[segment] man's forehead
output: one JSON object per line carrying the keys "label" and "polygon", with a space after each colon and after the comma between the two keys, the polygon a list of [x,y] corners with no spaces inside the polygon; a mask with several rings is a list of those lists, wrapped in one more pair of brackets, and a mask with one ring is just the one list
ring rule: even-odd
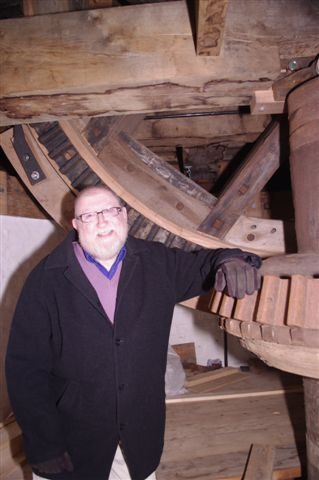
{"label": "man's forehead", "polygon": [[85,194],[78,199],[76,203],[76,210],[88,207],[88,206],[101,205],[106,207],[109,206],[116,206],[118,203],[116,196],[112,194],[112,192],[100,190],[94,190],[96,191],[91,191]]}

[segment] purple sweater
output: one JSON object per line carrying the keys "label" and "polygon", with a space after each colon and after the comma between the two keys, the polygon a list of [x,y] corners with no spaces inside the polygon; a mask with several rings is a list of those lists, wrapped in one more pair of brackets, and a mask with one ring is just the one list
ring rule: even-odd
{"label": "purple sweater", "polygon": [[109,279],[92,263],[86,259],[82,248],[78,242],[73,242],[73,246],[75,254],[85,274],[95,290],[104,309],[106,314],[111,322],[114,323],[114,317],[117,293],[118,285],[122,266],[122,262],[120,262],[113,277]]}

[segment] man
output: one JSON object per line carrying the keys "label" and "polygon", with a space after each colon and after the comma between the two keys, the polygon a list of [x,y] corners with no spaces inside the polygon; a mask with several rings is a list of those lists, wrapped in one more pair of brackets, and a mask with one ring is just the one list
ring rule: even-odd
{"label": "man", "polygon": [[59,246],[32,271],[25,284],[18,302],[12,325],[6,360],[7,381],[12,406],[23,433],[26,455],[36,474],[42,478],[62,480],[153,479],[159,462],[163,446],[165,415],[165,370],[169,334],[174,305],[210,289],[213,285],[220,290],[226,288],[231,296],[240,297],[259,288],[260,257],[234,249],[203,250],[187,253],[177,249],[170,249],[161,244],[128,237],[127,212],[120,199],[105,187],[89,187],[80,193],[75,203],[74,229]]}

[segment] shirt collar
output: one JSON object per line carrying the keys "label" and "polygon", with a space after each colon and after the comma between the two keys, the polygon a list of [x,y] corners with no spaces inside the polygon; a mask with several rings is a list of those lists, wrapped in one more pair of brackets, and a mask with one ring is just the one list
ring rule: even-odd
{"label": "shirt collar", "polygon": [[120,251],[110,270],[109,270],[100,263],[91,255],[83,249],[84,254],[87,261],[94,264],[103,274],[105,276],[110,280],[112,279],[116,272],[119,265],[123,260],[126,254],[126,248],[127,247],[123,246]]}

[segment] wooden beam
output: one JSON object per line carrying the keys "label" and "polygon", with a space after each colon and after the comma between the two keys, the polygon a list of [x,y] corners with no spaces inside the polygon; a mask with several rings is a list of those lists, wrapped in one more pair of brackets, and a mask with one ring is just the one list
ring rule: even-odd
{"label": "wooden beam", "polygon": [[211,143],[235,144],[239,145],[254,142],[270,122],[270,116],[266,115],[256,117],[249,114],[222,114],[222,111],[220,115],[213,115],[193,116],[176,118],[152,119],[145,119],[138,127],[136,131],[135,138],[151,149],[165,147],[171,147],[175,148],[178,143],[185,148],[195,146],[213,144]]}
{"label": "wooden beam", "polygon": [[251,113],[255,115],[260,114],[281,114],[285,112],[285,100],[275,100],[274,95],[272,88],[265,90],[258,90],[253,92],[253,96],[252,100],[250,104],[250,109]]}
{"label": "wooden beam", "polygon": [[74,197],[69,188],[62,179],[57,176],[50,163],[46,155],[41,149],[30,127],[24,126],[23,130],[27,144],[34,155],[46,178],[41,182],[31,185],[27,175],[23,167],[19,157],[14,147],[13,133],[13,129],[8,130],[0,135],[0,143],[11,163],[24,183],[39,203],[57,223],[67,230],[71,228],[71,221],[73,213],[73,209]]}
{"label": "wooden beam", "polygon": [[273,446],[269,445],[253,444],[250,451],[247,465],[243,476],[243,480],[272,480],[272,476],[273,472],[275,456],[275,450]]}
{"label": "wooden beam", "polygon": [[208,216],[199,227],[199,231],[211,234],[220,238],[224,238],[226,234],[235,223],[244,210],[252,201],[255,196],[265,185],[279,167],[280,155],[280,127],[278,121],[273,121],[260,138],[242,166],[238,170],[226,187],[224,191],[220,196],[214,208]]}
{"label": "wooden beam", "polygon": [[242,399],[246,399],[269,396],[285,395],[298,393],[302,394],[303,390],[301,386],[291,387],[283,389],[272,390],[253,392],[244,393],[244,392],[224,394],[223,393],[217,394],[219,393],[195,394],[179,395],[172,397],[166,399],[166,404],[193,403],[196,402],[205,402],[225,400]]}
{"label": "wooden beam", "polygon": [[[231,4],[227,17],[227,28],[225,32],[223,56],[207,57],[196,56],[186,2],[178,1],[105,9],[99,9],[3,20],[0,23],[1,40],[0,53],[2,64],[0,75],[0,125],[7,125],[55,120],[62,117],[110,115],[183,109],[183,110],[246,105],[250,103],[253,91],[268,89],[280,74],[280,54],[285,58],[300,49],[300,38],[304,39],[301,55],[315,54],[319,47],[319,26],[315,19],[315,5],[305,10],[300,2],[294,3],[295,9],[287,8],[287,1],[272,3],[271,15],[267,13],[267,1],[247,2],[239,0]],[[266,30],[261,28],[257,18],[264,18],[268,26]],[[291,29],[289,25],[300,25],[300,30]],[[285,29],[281,20],[284,15],[286,19]]]}
{"label": "wooden beam", "polygon": [[197,55],[216,56],[220,54],[224,34],[226,15],[228,4],[228,0],[196,0],[197,14],[196,22],[197,26],[196,37],[196,49]]}
{"label": "wooden beam", "polygon": [[22,0],[22,7],[24,16],[45,15],[43,14],[56,13],[67,12],[75,10],[79,10],[99,8],[110,7],[112,6],[112,0],[44,0]]}

